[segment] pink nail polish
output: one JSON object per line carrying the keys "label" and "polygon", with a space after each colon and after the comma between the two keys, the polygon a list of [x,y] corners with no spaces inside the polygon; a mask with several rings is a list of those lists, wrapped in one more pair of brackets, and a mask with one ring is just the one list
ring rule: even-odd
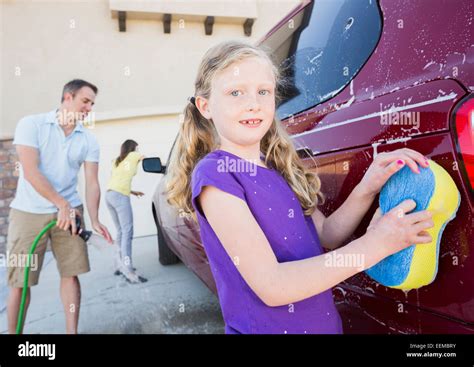
{"label": "pink nail polish", "polygon": [[399,160],[398,159],[397,164],[402,165],[404,164],[404,161],[403,160]]}

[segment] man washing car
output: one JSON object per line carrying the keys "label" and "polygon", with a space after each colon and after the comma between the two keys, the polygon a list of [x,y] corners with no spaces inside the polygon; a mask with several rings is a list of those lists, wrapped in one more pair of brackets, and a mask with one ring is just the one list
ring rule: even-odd
{"label": "man washing car", "polygon": [[[45,253],[48,237],[51,242],[51,247],[61,277],[60,292],[66,319],[66,333],[77,333],[81,293],[78,275],[88,272],[90,269],[86,243],[76,234],[75,216],[83,217],[83,208],[77,189],[77,178],[80,168],[84,162],[86,190],[86,202],[93,229],[100,234],[111,244],[112,239],[106,227],[100,223],[98,216],[100,193],[98,178],[99,146],[94,136],[82,125],[91,110],[98,91],[97,87],[83,80],[75,79],[64,86],[60,107],[47,113],[29,116],[21,119],[16,128],[13,144],[15,145],[21,167],[15,199],[10,205],[7,252],[12,255],[27,254],[34,239],[43,228],[53,219],[57,219],[57,224],[39,241],[34,256],[38,257],[38,268],[30,271],[25,314],[30,300],[30,287],[37,284]],[[10,291],[7,303],[8,323],[9,333],[15,333],[23,286],[24,266],[8,266],[8,283]]]}

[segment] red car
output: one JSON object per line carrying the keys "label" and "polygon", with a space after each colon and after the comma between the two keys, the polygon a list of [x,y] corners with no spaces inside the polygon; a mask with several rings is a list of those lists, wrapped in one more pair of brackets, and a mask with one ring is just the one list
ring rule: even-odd
{"label": "red car", "polygon": [[[431,285],[407,292],[381,286],[362,272],[334,288],[334,297],[344,323],[344,333],[474,333],[474,203],[473,198],[474,176],[474,48],[472,4],[470,0],[340,0],[336,1],[316,0],[301,4],[267,34],[260,44],[271,52],[289,82],[282,92],[284,98],[277,110],[278,116],[290,134],[299,153],[309,167],[316,169],[309,155],[315,159],[326,200],[321,209],[327,217],[341,205],[359,181],[377,153],[407,147],[418,151],[435,161],[449,172],[461,194],[461,204],[455,219],[446,226],[440,248],[438,275]],[[215,292],[215,285],[201,241],[197,224],[168,205],[160,183],[153,199],[152,211],[157,226],[160,260],[161,264],[171,264],[181,260]],[[350,240],[363,236],[377,205],[377,199],[373,206]],[[166,174],[158,158],[144,159],[144,170]]]}

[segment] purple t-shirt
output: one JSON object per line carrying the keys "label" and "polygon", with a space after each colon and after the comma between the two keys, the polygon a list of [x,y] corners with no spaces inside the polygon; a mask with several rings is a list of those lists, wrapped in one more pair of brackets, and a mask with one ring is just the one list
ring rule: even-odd
{"label": "purple t-shirt", "polygon": [[342,322],[334,304],[331,289],[290,305],[269,307],[255,294],[245,281],[202,212],[196,200],[204,186],[213,186],[245,201],[266,236],[277,259],[280,263],[310,258],[323,253],[315,227],[310,216],[305,216],[297,197],[282,176],[276,170],[259,166],[223,150],[215,150],[204,157],[196,166],[192,175],[192,202],[197,214],[202,240],[216,284],[224,320],[226,333],[265,334],[316,333],[337,334],[342,333]]}

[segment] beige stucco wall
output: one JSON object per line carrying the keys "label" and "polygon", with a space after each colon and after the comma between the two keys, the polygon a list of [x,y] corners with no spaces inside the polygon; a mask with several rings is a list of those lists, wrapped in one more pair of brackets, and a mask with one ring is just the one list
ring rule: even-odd
{"label": "beige stucco wall", "polygon": [[[92,131],[97,137],[101,146],[100,181],[103,192],[108,178],[112,158],[118,155],[120,144],[129,137],[139,142],[142,153],[148,156],[159,156],[165,161],[178,128],[180,111],[193,91],[193,81],[200,58],[211,45],[227,39],[243,39],[253,43],[260,38],[297,4],[300,0],[256,0],[257,15],[251,37],[244,36],[243,27],[234,20],[226,22],[217,17],[212,36],[205,36],[203,23],[189,20],[179,23],[179,16],[173,16],[170,34],[164,34],[161,20],[127,19],[127,32],[119,32],[117,19],[113,19],[108,0],[66,1],[35,1],[1,0],[1,44],[0,137],[12,136],[17,122],[22,116],[51,110],[59,106],[61,91],[64,84],[75,77],[94,82],[99,88],[95,109],[97,121]],[[145,192],[145,197],[132,199],[135,218],[135,237],[156,233],[150,211],[152,194],[161,176],[145,173],[140,169],[133,183],[133,188]],[[101,220],[112,229],[110,217],[102,200],[100,212]],[[239,7],[240,0],[228,1],[228,7]],[[79,188],[83,192],[84,184],[81,173]]]}

